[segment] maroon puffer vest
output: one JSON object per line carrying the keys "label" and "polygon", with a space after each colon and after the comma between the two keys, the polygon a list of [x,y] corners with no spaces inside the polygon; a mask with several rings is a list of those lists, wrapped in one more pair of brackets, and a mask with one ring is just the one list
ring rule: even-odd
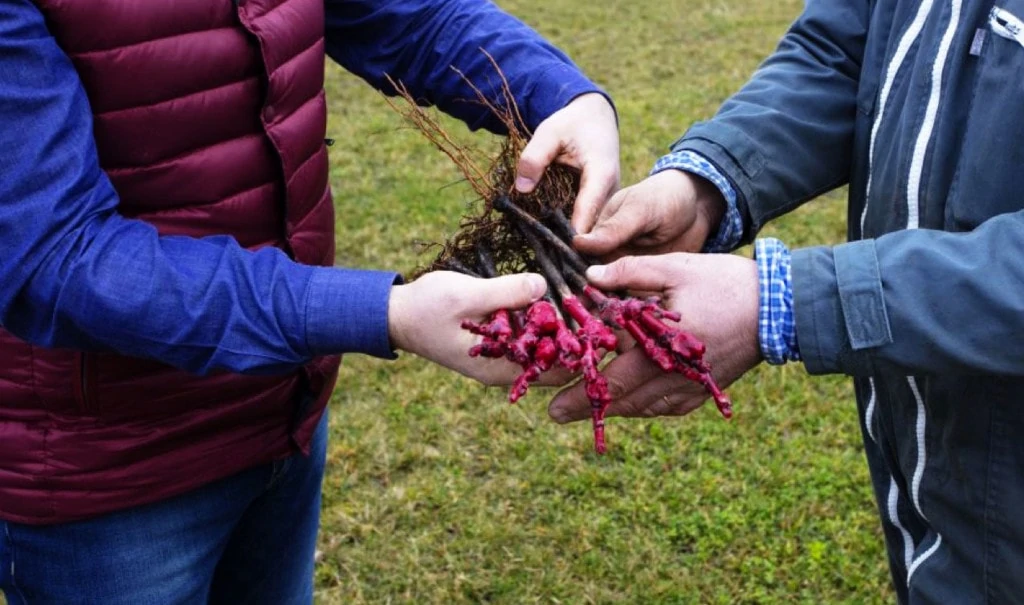
{"label": "maroon puffer vest", "polygon": [[[37,0],[53,35],[76,66],[90,101],[101,163],[121,197],[120,212],[155,225],[161,233],[190,235],[231,234],[245,247],[278,246],[305,264],[328,265],[333,261],[333,219],[325,146],[323,0],[242,0],[237,8],[233,0]],[[111,355],[40,349],[0,331],[0,519],[37,524],[66,522],[169,497],[253,465],[305,449],[333,386],[339,358],[324,358],[289,376],[247,377],[225,373],[200,378],[154,362]]]}

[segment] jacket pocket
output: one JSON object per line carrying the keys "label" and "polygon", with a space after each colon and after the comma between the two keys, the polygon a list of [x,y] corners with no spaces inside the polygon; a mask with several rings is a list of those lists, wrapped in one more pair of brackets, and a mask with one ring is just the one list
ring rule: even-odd
{"label": "jacket pocket", "polygon": [[979,61],[976,83],[966,123],[957,171],[951,188],[946,218],[949,228],[958,231],[971,231],[989,218],[1024,208],[1024,133],[1024,0],[1011,0],[993,8],[987,17],[987,25],[976,32],[970,51]]}

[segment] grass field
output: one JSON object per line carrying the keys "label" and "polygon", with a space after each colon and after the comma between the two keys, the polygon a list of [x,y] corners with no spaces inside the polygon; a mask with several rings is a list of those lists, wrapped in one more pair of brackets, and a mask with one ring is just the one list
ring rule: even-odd
{"label": "grass field", "polygon": [[[876,603],[893,601],[849,384],[840,377],[810,379],[799,366],[761,369],[731,388],[737,416],[727,424],[710,405],[684,419],[609,422],[610,454],[594,456],[589,425],[557,426],[545,420],[549,393],[536,389],[517,407],[506,405],[502,389],[486,389],[409,357],[390,363],[353,356],[346,360],[332,405],[332,444],[326,481],[317,586],[320,603],[791,603]],[[688,124],[710,116],[721,101],[747,78],[804,4],[800,1],[510,0],[501,4],[557,43],[616,98],[621,121],[623,184],[635,183]],[[338,208],[338,262],[344,265],[407,270],[424,261],[414,241],[444,238],[471,197],[448,161],[402,124],[375,92],[333,66],[328,73],[333,184]],[[797,246],[841,241],[845,230],[843,195],[836,192],[782,220],[768,231]],[[467,141],[488,146],[488,134],[467,135]]]}

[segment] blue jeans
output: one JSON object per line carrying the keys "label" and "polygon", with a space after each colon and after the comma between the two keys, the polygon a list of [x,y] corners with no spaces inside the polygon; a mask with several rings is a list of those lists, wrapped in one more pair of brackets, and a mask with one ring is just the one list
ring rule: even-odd
{"label": "blue jeans", "polygon": [[0,521],[0,586],[10,605],[35,604],[117,604],[226,603],[307,604],[312,602],[315,547],[319,520],[320,495],[327,441],[326,413],[315,433],[309,458],[299,455],[248,470],[171,499],[83,521],[49,526],[30,526]]}

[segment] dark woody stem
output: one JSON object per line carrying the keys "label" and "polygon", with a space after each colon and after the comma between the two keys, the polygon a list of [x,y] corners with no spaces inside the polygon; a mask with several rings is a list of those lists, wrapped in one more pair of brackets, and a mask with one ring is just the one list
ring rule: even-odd
{"label": "dark woody stem", "polygon": [[475,249],[479,268],[482,275],[487,278],[494,278],[497,274],[496,266],[489,248],[483,243],[478,243]]}
{"label": "dark woody stem", "polygon": [[[577,234],[576,230],[572,227],[569,220],[566,216],[563,208],[554,208],[546,218],[548,222],[554,226],[554,230],[560,235],[562,240],[570,244]],[[595,264],[595,260],[591,257],[583,253],[577,252],[580,257],[587,267],[588,266]]]}
{"label": "dark woody stem", "polygon": [[514,204],[507,195],[502,194],[494,200],[493,207],[499,211],[505,213],[513,219],[523,233],[531,232],[550,246],[559,251],[578,272],[584,272],[588,265],[571,246],[557,236],[552,230],[532,216]]}
{"label": "dark woody stem", "polygon": [[587,282],[582,273],[578,271],[567,262],[563,262],[560,267],[562,275],[569,285],[570,289],[577,294],[582,294],[587,284]]}
{"label": "dark woody stem", "polygon": [[479,278],[481,275],[467,267],[459,261],[453,258],[449,258],[441,262],[440,264],[443,268],[470,276]]}
{"label": "dark woody stem", "polygon": [[571,242],[576,233],[575,229],[571,225],[561,208],[556,209],[552,209],[545,218],[553,225],[553,230],[557,231],[561,238],[565,241]]}
{"label": "dark woody stem", "polygon": [[537,235],[520,224],[519,228],[524,237],[533,249],[535,254],[535,259],[538,264],[541,271],[551,288],[562,299],[573,294],[555,264],[550,257]]}

